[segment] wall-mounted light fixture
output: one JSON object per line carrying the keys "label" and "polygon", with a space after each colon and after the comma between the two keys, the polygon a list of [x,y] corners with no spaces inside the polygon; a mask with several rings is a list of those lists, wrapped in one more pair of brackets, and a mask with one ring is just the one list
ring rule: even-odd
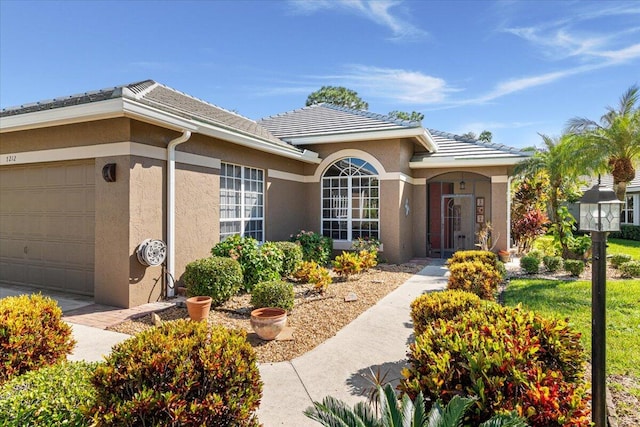
{"label": "wall-mounted light fixture", "polygon": [[464,180],[464,176],[462,172],[461,175],[461,180],[459,184],[459,186],[460,190],[464,190],[466,188],[466,184]]}
{"label": "wall-mounted light fixture", "polygon": [[109,163],[104,165],[102,169],[102,173],[103,179],[107,182],[115,182],[116,180],[116,164],[114,163]]}

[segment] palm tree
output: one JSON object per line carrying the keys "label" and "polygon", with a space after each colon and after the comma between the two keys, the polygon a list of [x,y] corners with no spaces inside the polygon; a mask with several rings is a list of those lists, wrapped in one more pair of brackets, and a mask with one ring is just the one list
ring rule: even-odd
{"label": "palm tree", "polygon": [[561,204],[577,192],[577,174],[576,163],[572,160],[573,155],[568,144],[568,135],[563,136],[559,139],[540,134],[545,145],[543,149],[535,151],[534,155],[517,165],[514,171],[514,175],[518,175],[526,181],[530,177],[536,176],[540,173],[546,173],[549,183],[545,192],[548,202],[548,210],[549,218],[556,233],[564,254],[568,253],[568,240],[571,235],[571,229],[567,230],[565,222],[567,213],[561,209]]}
{"label": "palm tree", "polygon": [[[422,393],[419,393],[414,403],[405,394],[399,402],[392,386],[388,384],[383,388],[378,384],[379,406],[382,418],[378,419],[370,406],[361,401],[350,409],[344,402],[329,396],[324,398],[322,403],[314,402],[314,406],[305,411],[305,415],[326,427],[462,427],[465,413],[473,403],[474,399],[454,396],[444,409],[437,401],[427,415]],[[514,413],[495,416],[478,427],[526,427],[526,422]]]}
{"label": "palm tree", "polygon": [[607,111],[601,118],[599,123],[586,118],[576,117],[569,120],[567,124],[567,131],[574,136],[571,142],[574,152],[586,167],[588,171],[596,173],[605,172],[611,173],[614,181],[614,190],[619,200],[625,201],[627,184],[636,176],[635,165],[640,159],[640,108],[636,105],[640,97],[638,85],[633,85],[621,97],[617,108],[607,107]]}

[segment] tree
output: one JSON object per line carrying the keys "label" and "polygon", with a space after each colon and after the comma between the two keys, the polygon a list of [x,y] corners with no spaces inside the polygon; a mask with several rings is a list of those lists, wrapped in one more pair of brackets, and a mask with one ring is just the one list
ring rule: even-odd
{"label": "tree", "polygon": [[571,229],[571,220],[575,222],[566,209],[561,209],[561,202],[575,199],[578,189],[577,169],[572,159],[575,155],[571,150],[568,142],[570,137],[566,135],[558,139],[540,134],[546,147],[537,151],[530,157],[516,166],[514,172],[522,181],[531,182],[540,179],[539,174],[544,172],[547,176],[548,184],[545,188],[545,195],[548,201],[547,210],[552,224],[551,228],[561,247],[564,256],[569,252],[569,243],[572,236]]}
{"label": "tree", "polygon": [[600,123],[581,117],[574,117],[567,122],[567,130],[572,136],[571,141],[572,149],[576,156],[576,160],[588,171],[594,173],[608,172],[613,176],[614,184],[614,190],[619,200],[625,201],[627,184],[636,177],[635,165],[640,159],[640,109],[637,105],[640,95],[638,86],[633,85],[621,97],[617,108],[607,107],[607,111],[600,119]]}
{"label": "tree", "polygon": [[355,91],[339,86],[322,86],[319,90],[314,92],[309,95],[306,101],[306,106],[309,106],[322,103],[329,103],[335,105],[352,109],[363,110],[368,110],[368,103],[362,100]]}
{"label": "tree", "polygon": [[407,112],[394,110],[389,113],[388,116],[395,119],[413,121],[417,122],[421,122],[424,118],[424,114],[419,112],[413,111],[410,113]]}
{"label": "tree", "polygon": [[470,131],[459,136],[463,139],[476,140],[477,140],[477,135],[473,132]]}
{"label": "tree", "polygon": [[479,141],[490,142],[492,141],[492,133],[490,132],[491,131],[485,130],[479,135],[478,139]]}

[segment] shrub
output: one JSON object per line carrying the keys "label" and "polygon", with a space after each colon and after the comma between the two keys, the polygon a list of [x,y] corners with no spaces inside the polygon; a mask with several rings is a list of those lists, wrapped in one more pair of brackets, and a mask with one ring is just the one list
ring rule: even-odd
{"label": "shrub", "polygon": [[314,288],[322,294],[332,282],[329,270],[320,266],[314,261],[303,261],[298,264],[296,271],[294,273],[294,277],[304,282],[314,284]]}
{"label": "shrub", "polygon": [[254,411],[258,409],[262,388],[254,351],[247,341],[245,331],[225,329],[221,326],[181,319],[174,321],[166,322],[161,326],[144,331],[134,337],[115,346],[103,365],[98,366],[92,381],[96,389],[96,400],[91,410],[96,425],[172,425],[258,426]]}
{"label": "shrub", "polygon": [[377,252],[369,250],[362,250],[358,252],[358,258],[359,258],[362,271],[368,271],[369,269],[374,268],[377,264]]}
{"label": "shrub", "polygon": [[54,299],[38,294],[34,295],[22,295],[0,299],[0,367],[0,384],[17,375],[46,366],[51,365],[65,359],[67,354],[71,352],[75,344],[70,326],[62,320],[62,311]]}
{"label": "shrub", "polygon": [[366,251],[374,253],[377,259],[378,254],[381,243],[378,239],[367,237],[358,237],[352,244],[352,249],[357,252]]}
{"label": "shrub", "polygon": [[290,241],[295,242],[301,245],[303,253],[303,260],[308,261],[314,261],[323,266],[327,264],[330,260],[333,248],[333,240],[314,232],[301,230],[297,234],[290,237]]}
{"label": "shrub", "polygon": [[86,406],[92,404],[95,393],[90,380],[96,367],[96,363],[76,362],[63,362],[50,366],[44,367],[36,371],[30,371],[5,383],[0,389],[0,425],[8,427],[29,426],[88,426],[90,421],[83,411],[87,409]]}
{"label": "shrub", "polygon": [[542,261],[543,255],[544,255],[542,251],[538,249],[533,249],[527,253],[527,256],[536,258],[537,259],[540,261]]}
{"label": "shrub", "polygon": [[476,425],[497,413],[514,410],[526,417],[530,425],[561,425],[590,426],[587,393],[584,383],[584,353],[580,345],[580,335],[569,328],[566,322],[558,320],[547,320],[531,312],[501,306],[495,303],[486,303],[478,308],[469,310],[452,319],[441,319],[428,324],[421,335],[416,334],[416,342],[410,346],[409,361],[411,366],[403,371],[404,378],[398,387],[412,399],[421,391],[429,407],[439,398],[446,404],[454,395],[466,395],[477,398],[469,420],[471,425]]}
{"label": "shrub", "polygon": [[208,296],[212,297],[212,305],[217,306],[222,304],[228,300],[241,289],[243,281],[241,266],[235,259],[213,256],[208,258],[194,261],[186,265],[185,272],[183,276],[183,280],[187,288],[187,294],[189,297],[194,296]]}
{"label": "shrub", "polygon": [[582,236],[571,237],[567,239],[567,245],[569,253],[569,257],[575,259],[584,259],[587,255],[592,243],[590,235],[584,235]]}
{"label": "shrub", "polygon": [[627,262],[632,260],[631,256],[627,254],[615,254],[610,257],[610,262],[612,266],[613,267],[617,269],[618,268],[623,264]]}
{"label": "shrub", "polygon": [[614,232],[610,233],[609,237],[614,238],[619,238],[629,240],[640,241],[640,225],[621,224],[619,232]]}
{"label": "shrub", "polygon": [[484,263],[480,261],[469,261],[450,264],[450,275],[448,281],[447,289],[452,290],[457,289],[474,293],[483,299],[493,300],[499,284],[501,283],[503,279],[499,271],[493,265]]}
{"label": "shrub", "polygon": [[626,278],[635,278],[640,277],[640,261],[629,261],[620,265],[619,269],[621,273],[621,277]]}
{"label": "shrub", "polygon": [[551,272],[555,272],[557,271],[562,267],[563,263],[562,257],[556,256],[544,256],[543,259],[543,263],[546,269]]}
{"label": "shrub", "polygon": [[526,255],[528,256],[523,256],[520,260],[520,267],[524,270],[526,274],[537,274],[539,271],[540,259],[534,256]]}
{"label": "shrub", "polygon": [[574,260],[568,259],[564,261],[564,267],[565,271],[569,272],[572,276],[577,277],[581,275],[585,268],[585,264],[583,261],[579,260]]}
{"label": "shrub", "polygon": [[346,278],[347,279],[352,275],[360,273],[362,269],[362,264],[360,259],[357,253],[351,252],[347,252],[343,251],[342,254],[336,257],[333,263],[333,271],[337,273],[338,275]]}
{"label": "shrub", "polygon": [[235,259],[240,263],[243,275],[244,290],[250,291],[256,283],[263,281],[274,280],[280,279],[280,273],[284,256],[280,250],[271,242],[267,242],[260,247],[258,243],[254,238],[235,235],[227,238],[213,247],[211,251],[212,255],[216,256],[229,257]]}
{"label": "shrub", "polygon": [[279,274],[283,277],[287,277],[291,275],[295,270],[298,263],[302,261],[303,254],[301,246],[295,243],[291,242],[280,241],[278,242],[273,242],[276,247],[283,253],[283,259],[282,268]]}
{"label": "shrub", "polygon": [[448,259],[447,264],[449,266],[456,263],[464,262],[468,262],[479,261],[491,265],[495,265],[498,260],[498,258],[496,254],[490,251],[478,250],[469,250],[465,251],[458,251],[454,253],[452,257]]}
{"label": "shrub", "polygon": [[290,311],[294,306],[294,300],[295,296],[293,286],[290,282],[280,281],[259,282],[254,288],[251,295],[251,303],[254,308],[273,307],[278,307]]}
{"label": "shrub", "polygon": [[411,316],[416,337],[421,334],[428,324],[438,319],[450,320],[464,314],[469,310],[479,307],[482,303],[480,297],[473,293],[459,290],[450,290],[446,291],[423,294],[411,303]]}

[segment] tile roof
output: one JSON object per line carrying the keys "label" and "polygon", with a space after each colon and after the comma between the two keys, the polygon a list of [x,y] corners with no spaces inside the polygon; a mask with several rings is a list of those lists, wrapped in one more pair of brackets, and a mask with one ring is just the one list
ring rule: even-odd
{"label": "tile roof", "polygon": [[438,146],[438,151],[434,153],[418,153],[412,158],[411,162],[418,162],[430,159],[436,160],[445,158],[458,160],[473,159],[523,159],[531,155],[518,149],[499,144],[485,142],[467,138],[457,135],[432,129],[427,129]]}
{"label": "tile roof", "polygon": [[250,119],[158,83],[152,80],[145,80],[140,82],[69,96],[52,99],[14,107],[4,108],[0,111],[0,117],[6,117],[71,106],[86,104],[119,98],[131,99],[136,101],[182,117],[231,129],[281,146],[292,147],[272,134],[266,129]]}
{"label": "tile roof", "polygon": [[336,135],[348,133],[420,128],[421,123],[394,119],[386,116],[365,111],[345,108],[326,103],[322,103],[261,119],[258,123],[266,128],[274,135],[286,141],[298,138],[317,136]]}
{"label": "tile roof", "polygon": [[[627,192],[640,192],[640,172],[636,170],[636,177],[632,181],[627,184]],[[581,191],[586,191],[594,185],[598,183],[598,177],[581,177],[582,181],[586,184],[581,186]],[[613,188],[613,179],[612,175],[609,174],[601,176],[601,185],[608,188]]]}

